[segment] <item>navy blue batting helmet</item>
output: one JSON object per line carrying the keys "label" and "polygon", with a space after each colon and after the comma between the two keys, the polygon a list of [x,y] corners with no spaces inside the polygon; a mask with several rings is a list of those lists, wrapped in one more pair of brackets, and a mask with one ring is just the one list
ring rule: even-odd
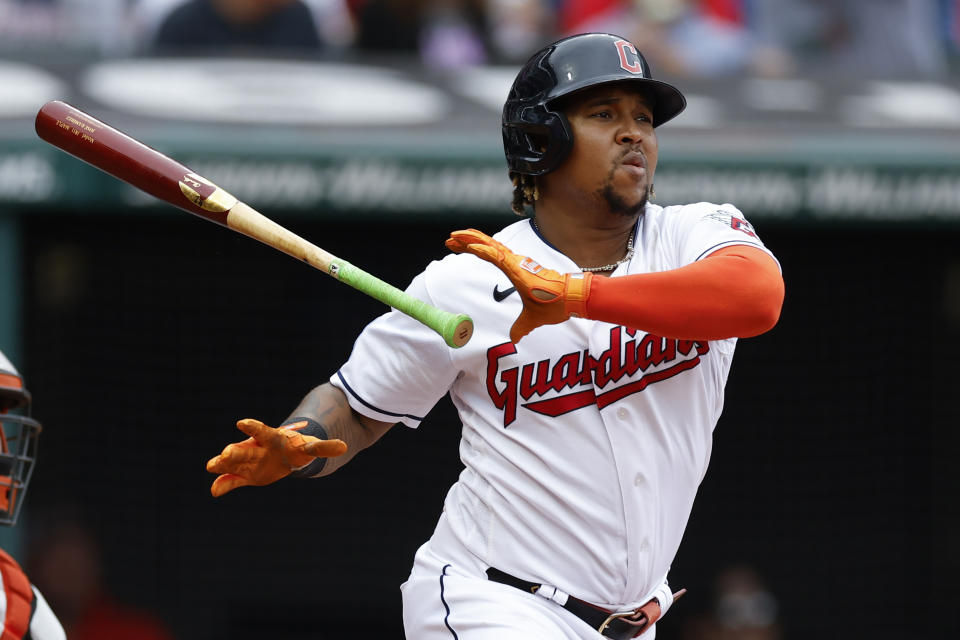
{"label": "navy blue batting helmet", "polygon": [[659,126],[679,114],[687,104],[682,93],[672,85],[652,78],[649,65],[636,47],[623,37],[604,33],[587,33],[564,38],[538,51],[521,68],[510,90],[502,115],[502,132],[505,154],[510,170],[521,174],[540,175],[547,173],[559,166],[572,149],[573,137],[569,123],[562,111],[552,109],[552,103],[557,99],[577,91],[602,84],[626,81],[640,83],[652,99],[653,125]]}

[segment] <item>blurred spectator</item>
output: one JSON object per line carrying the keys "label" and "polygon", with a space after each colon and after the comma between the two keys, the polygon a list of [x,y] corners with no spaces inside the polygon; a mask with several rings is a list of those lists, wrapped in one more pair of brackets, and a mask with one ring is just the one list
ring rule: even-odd
{"label": "blurred spectator", "polygon": [[[626,36],[637,43],[655,70],[677,76],[709,77],[748,73],[766,76],[782,76],[800,71],[807,75],[830,74],[877,77],[915,76],[932,78],[949,69],[945,43],[960,33],[960,21],[956,21],[958,0],[560,0],[558,29],[570,34],[588,31],[608,31]],[[944,19],[953,15],[952,28],[944,29]]]}
{"label": "blurred spectator", "polygon": [[347,0],[304,0],[305,4],[310,8],[322,40],[326,46],[341,49],[353,45],[356,37],[356,24]]}
{"label": "blurred spectator", "polygon": [[587,31],[605,31],[621,34],[637,44],[657,72],[686,77],[709,77],[747,72],[776,76],[787,74],[792,68],[789,57],[774,40],[761,34],[753,12],[754,3],[747,0],[562,0],[558,27],[562,33],[572,34]]}
{"label": "blurred spectator", "polygon": [[483,39],[486,24],[484,0],[434,0],[426,6],[418,40],[421,59],[425,66],[436,68],[455,68],[483,63],[487,61],[487,47]]}
{"label": "blurred spectator", "polygon": [[365,52],[394,54],[399,53],[419,58],[424,65],[430,68],[456,68],[488,61],[488,54],[485,0],[354,0],[352,5],[357,16],[358,31],[357,48]]}
{"label": "blurred spectator", "polygon": [[946,52],[940,37],[939,11],[934,0],[846,0],[840,3],[827,3],[836,14],[835,20],[844,26],[843,36],[830,52],[830,66],[838,72],[879,77],[901,76],[912,77],[941,75],[947,70]]}
{"label": "blurred spectator", "polygon": [[779,618],[778,603],[756,570],[749,566],[740,565],[727,568],[720,573],[715,580],[713,598],[709,611],[704,615],[685,624],[682,635],[683,640],[780,640],[783,634]]}
{"label": "blurred spectator", "polygon": [[357,24],[357,36],[356,45],[358,49],[374,53],[401,52],[412,54],[418,51],[419,47],[418,39],[421,22],[421,16],[426,0],[353,0],[350,5],[356,16]]}
{"label": "blurred spectator", "polygon": [[482,63],[518,63],[554,36],[594,30],[623,34],[638,44],[657,73],[691,78],[752,74],[768,76],[832,74],[861,77],[936,77],[960,66],[960,0],[0,0],[0,54],[28,58],[32,52],[61,49],[113,56],[148,50],[179,53],[210,52],[227,55],[245,49],[295,54],[351,50],[417,56],[429,67],[453,68]]}
{"label": "blurred spectator", "polygon": [[70,640],[173,640],[173,636],[159,620],[147,612],[134,609],[120,603],[107,591],[102,578],[102,565],[99,546],[90,529],[80,523],[80,519],[49,513],[31,518],[31,534],[28,539],[27,563],[50,604],[56,611]]}
{"label": "blurred spectator", "polygon": [[941,35],[946,47],[947,54],[953,67],[960,67],[960,32],[960,0],[939,0],[939,7],[941,30]]}
{"label": "blurred spectator", "polygon": [[487,27],[490,34],[490,44],[491,54],[495,61],[521,63],[546,43],[554,39],[555,28],[554,9],[548,0],[487,0],[486,7]]}
{"label": "blurred spectator", "polygon": [[934,77],[948,70],[942,0],[768,0],[755,4],[755,19],[758,31],[765,34],[792,52],[803,73],[810,75],[823,74],[860,77]]}
{"label": "blurred spectator", "polygon": [[174,52],[227,54],[247,51],[261,53],[267,50],[275,52],[303,53],[320,51],[325,45],[313,10],[302,0],[184,0],[169,6],[167,14],[157,21],[158,26],[151,43],[153,50],[161,52]]}
{"label": "blurred spectator", "polygon": [[127,27],[127,0],[0,0],[0,54],[19,55],[48,51],[64,50],[107,55],[118,55],[128,51],[132,40],[132,35]]}
{"label": "blurred spectator", "polygon": [[[352,14],[346,0],[302,0],[303,5],[308,8],[320,42],[327,48],[342,49],[354,44],[355,26]],[[188,0],[132,0],[134,5],[131,11],[131,23],[133,31],[141,43],[141,49],[150,47],[156,41],[159,29],[166,18],[181,6]]]}

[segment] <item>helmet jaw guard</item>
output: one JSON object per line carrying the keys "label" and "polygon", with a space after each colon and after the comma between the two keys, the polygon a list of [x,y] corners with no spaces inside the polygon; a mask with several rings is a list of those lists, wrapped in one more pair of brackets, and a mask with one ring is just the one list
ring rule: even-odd
{"label": "helmet jaw guard", "polygon": [[[13,526],[17,521],[33,471],[36,458],[39,435],[42,429],[40,423],[30,417],[31,396],[23,387],[22,378],[0,351],[0,525]],[[18,413],[8,413],[12,410]]]}
{"label": "helmet jaw guard", "polygon": [[523,109],[517,121],[503,124],[504,147],[508,149],[507,158],[511,170],[528,175],[540,175],[550,172],[562,163],[572,148],[573,137],[568,120],[564,114],[535,106],[528,106]]}
{"label": "helmet jaw guard", "polygon": [[620,36],[600,33],[589,33],[569,37],[553,43],[532,56],[518,73],[504,106],[502,118],[502,133],[506,160],[511,171],[529,175],[542,175],[556,169],[568,155],[573,145],[572,130],[564,114],[550,104],[557,99],[583,89],[607,83],[628,81],[640,84],[652,98],[654,126],[658,126],[678,115],[687,106],[683,94],[670,84],[653,79],[647,62],[633,44]]}
{"label": "helmet jaw guard", "polygon": [[572,147],[572,132],[565,116],[561,113],[550,109],[546,104],[550,99],[550,92],[559,84],[554,68],[547,60],[555,48],[554,44],[533,55],[517,75],[504,106],[502,118],[502,133],[508,164],[512,171],[530,175],[541,175],[554,169],[566,158]]}

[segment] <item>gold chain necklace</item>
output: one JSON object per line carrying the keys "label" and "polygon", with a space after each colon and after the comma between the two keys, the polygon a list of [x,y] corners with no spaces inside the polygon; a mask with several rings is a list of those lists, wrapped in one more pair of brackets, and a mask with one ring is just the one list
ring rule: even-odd
{"label": "gold chain necklace", "polygon": [[[634,253],[634,237],[636,226],[628,237],[626,254],[619,261],[600,267],[581,267],[581,272],[600,272],[614,270],[620,265],[629,262]],[[538,232],[542,237],[542,232],[535,218],[532,218],[533,225]]]}

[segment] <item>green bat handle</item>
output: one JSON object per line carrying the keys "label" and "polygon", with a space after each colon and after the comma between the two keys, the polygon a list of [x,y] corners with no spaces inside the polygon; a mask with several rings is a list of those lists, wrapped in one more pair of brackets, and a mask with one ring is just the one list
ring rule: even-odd
{"label": "green bat handle", "polygon": [[457,348],[461,347],[469,341],[473,332],[473,323],[470,317],[464,314],[456,314],[441,310],[400,290],[344,260],[335,257],[330,263],[328,269],[329,274],[348,285],[410,316],[438,333],[450,347]]}

